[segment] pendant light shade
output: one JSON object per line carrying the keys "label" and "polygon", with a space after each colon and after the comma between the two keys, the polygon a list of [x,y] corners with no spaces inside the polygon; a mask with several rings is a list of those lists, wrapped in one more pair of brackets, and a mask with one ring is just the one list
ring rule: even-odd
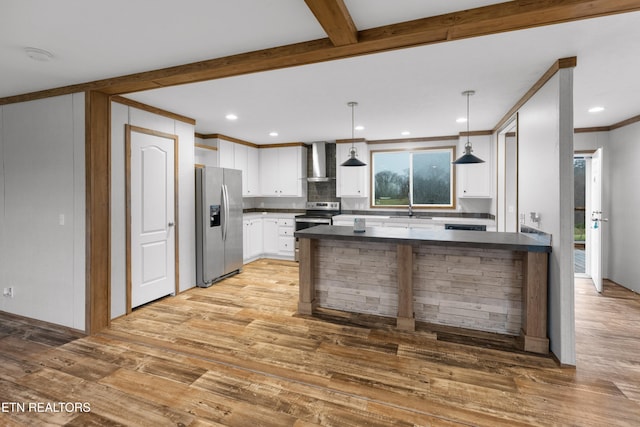
{"label": "pendant light shade", "polygon": [[350,157],[346,161],[341,164],[341,166],[350,167],[366,166],[366,164],[357,158],[357,151],[354,145],[354,128],[355,124],[354,115],[354,108],[359,104],[356,102],[348,102],[347,104],[351,109],[352,116],[351,125],[352,146],[350,150]]}
{"label": "pendant light shade", "polygon": [[471,90],[463,91],[462,95],[467,97],[467,141],[464,148],[465,150],[465,154],[453,162],[453,164],[469,164],[484,163],[484,160],[481,159],[472,154],[472,146],[470,141],[469,132],[469,97],[475,94],[475,91]]}

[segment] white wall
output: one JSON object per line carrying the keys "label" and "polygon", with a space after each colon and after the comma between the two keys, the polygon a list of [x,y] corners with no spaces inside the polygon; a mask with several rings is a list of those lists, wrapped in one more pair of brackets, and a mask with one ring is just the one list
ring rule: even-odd
{"label": "white wall", "polygon": [[611,167],[608,176],[610,183],[609,189],[610,205],[608,217],[610,221],[604,226],[609,228],[609,265],[608,278],[636,292],[640,292],[640,263],[638,263],[638,254],[640,254],[640,221],[638,221],[638,212],[640,212],[640,192],[638,188],[640,181],[640,170],[637,161],[640,156],[640,123],[636,123],[611,131],[609,136],[610,140],[608,152]]}
{"label": "white wall", "polygon": [[14,286],[15,298],[0,297],[0,310],[85,331],[85,122],[84,93],[79,93],[33,101],[0,106],[0,275],[1,287]]}
{"label": "white wall", "polygon": [[111,271],[111,319],[126,314],[126,301],[125,218],[125,123],[178,136],[179,224],[179,290],[183,291],[195,286],[195,198],[194,163],[194,126],[186,123],[113,102],[111,106],[111,253],[112,260]]}
{"label": "white wall", "polygon": [[[519,212],[525,215],[526,225],[534,227],[552,235],[552,251],[549,264],[549,333],[551,350],[563,364],[575,365],[575,335],[573,257],[573,68],[559,70],[519,111]],[[538,212],[542,218],[539,226],[531,221],[529,212]]]}

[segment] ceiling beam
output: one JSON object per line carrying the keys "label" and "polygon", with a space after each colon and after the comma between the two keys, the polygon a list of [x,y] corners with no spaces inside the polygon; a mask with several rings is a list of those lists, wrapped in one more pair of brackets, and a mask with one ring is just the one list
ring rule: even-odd
{"label": "ceiling beam", "polygon": [[329,38],[272,48],[157,70],[10,97],[0,98],[0,105],[88,90],[99,90],[112,96],[145,90],[228,77],[283,68],[303,65],[386,51],[523,29],[640,10],[640,0],[518,0],[385,26],[358,32],[358,43],[335,47]]}
{"label": "ceiling beam", "polygon": [[305,0],[305,2],[325,31],[334,46],[342,46],[357,43],[358,39],[358,34],[357,29],[343,0]]}

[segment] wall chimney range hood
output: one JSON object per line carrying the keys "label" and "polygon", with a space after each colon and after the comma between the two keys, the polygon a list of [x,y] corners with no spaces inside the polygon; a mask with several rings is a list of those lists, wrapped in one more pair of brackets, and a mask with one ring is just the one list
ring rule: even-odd
{"label": "wall chimney range hood", "polygon": [[307,182],[327,182],[334,178],[330,178],[326,176],[326,150],[325,146],[326,142],[318,141],[320,142],[313,142],[311,147],[312,151],[312,176],[307,178]]}

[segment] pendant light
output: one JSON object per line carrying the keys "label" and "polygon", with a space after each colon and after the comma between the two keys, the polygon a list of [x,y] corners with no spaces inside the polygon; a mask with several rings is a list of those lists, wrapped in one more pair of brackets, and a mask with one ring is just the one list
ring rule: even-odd
{"label": "pendant light", "polygon": [[354,115],[354,108],[359,104],[356,102],[348,102],[347,105],[351,107],[352,125],[351,123],[352,146],[350,150],[350,157],[346,161],[341,164],[341,166],[349,167],[360,166],[366,166],[366,164],[357,158],[357,153],[356,149],[354,145],[354,128],[355,124]]}
{"label": "pendant light", "polygon": [[469,97],[475,94],[475,91],[471,90],[463,91],[462,95],[467,97],[467,141],[464,148],[465,150],[465,154],[453,162],[453,164],[465,164],[484,163],[484,160],[477,157],[472,154],[472,146],[470,141],[469,130]]}

